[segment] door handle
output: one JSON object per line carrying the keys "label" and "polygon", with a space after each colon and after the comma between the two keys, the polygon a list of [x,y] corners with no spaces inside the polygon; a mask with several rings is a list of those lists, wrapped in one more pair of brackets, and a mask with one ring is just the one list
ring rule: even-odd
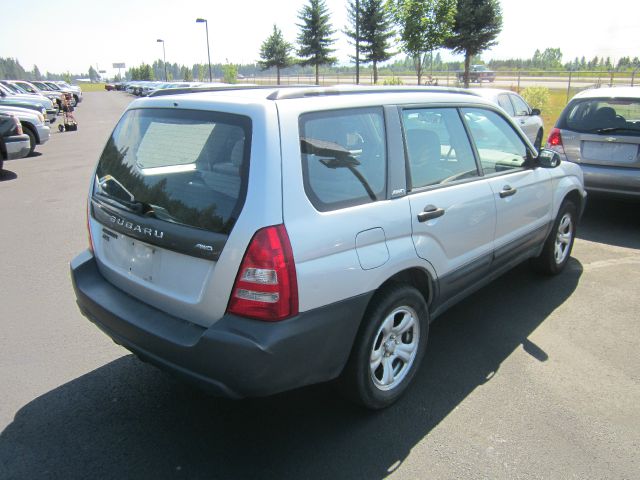
{"label": "door handle", "polygon": [[514,195],[517,191],[517,189],[513,188],[509,185],[505,185],[502,190],[499,194],[500,198],[505,198]]}
{"label": "door handle", "polygon": [[422,212],[417,215],[418,221],[422,223],[423,222],[443,216],[446,210],[437,207],[433,205],[427,205]]}

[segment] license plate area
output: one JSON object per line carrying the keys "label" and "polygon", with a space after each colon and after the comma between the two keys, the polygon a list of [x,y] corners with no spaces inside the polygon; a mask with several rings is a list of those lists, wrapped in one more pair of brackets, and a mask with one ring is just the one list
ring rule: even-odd
{"label": "license plate area", "polygon": [[582,148],[582,159],[596,163],[600,163],[630,165],[633,164],[638,160],[638,144],[607,142],[587,141],[583,141]]}
{"label": "license plate area", "polygon": [[154,282],[154,270],[160,262],[161,251],[155,247],[144,243],[140,241],[112,231],[102,227],[103,252],[109,263],[130,275],[148,282]]}

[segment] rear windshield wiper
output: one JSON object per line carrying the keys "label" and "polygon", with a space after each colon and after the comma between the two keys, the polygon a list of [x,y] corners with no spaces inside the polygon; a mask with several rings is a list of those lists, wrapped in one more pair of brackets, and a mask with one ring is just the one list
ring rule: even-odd
{"label": "rear windshield wiper", "polygon": [[341,168],[347,168],[358,180],[366,191],[372,201],[376,201],[377,197],[364,177],[355,167],[359,166],[362,163],[353,156],[352,152],[333,142],[326,141],[312,138],[301,138],[301,153],[306,154],[312,154],[321,157],[326,157],[326,159],[320,159],[321,163],[328,168],[332,169]]}
{"label": "rear windshield wiper", "polygon": [[128,200],[112,197],[99,192],[95,192],[94,196],[99,197],[100,200],[116,208],[122,208],[131,213],[134,213],[143,216],[147,216],[174,223],[180,223],[164,208],[145,202],[137,200]]}
{"label": "rear windshield wiper", "polygon": [[592,132],[597,133],[611,133],[621,131],[625,131],[636,132],[640,133],[640,129],[625,127],[609,127],[605,128],[601,128],[593,130]]}

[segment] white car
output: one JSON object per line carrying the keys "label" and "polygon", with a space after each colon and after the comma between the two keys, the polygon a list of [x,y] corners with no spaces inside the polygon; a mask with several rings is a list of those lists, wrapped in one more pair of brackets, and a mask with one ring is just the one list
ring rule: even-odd
{"label": "white car", "polygon": [[14,107],[3,105],[0,108],[0,112],[9,113],[13,115],[19,119],[24,133],[29,136],[30,147],[28,155],[33,153],[37,145],[41,145],[47,142],[50,137],[50,127],[43,115],[32,110],[18,107]]}
{"label": "white car", "polygon": [[539,152],[541,148],[544,134],[544,126],[540,110],[531,108],[521,96],[514,92],[507,90],[488,88],[471,88],[470,91],[491,101],[503,108],[511,117],[515,119],[517,124]]}
{"label": "white car", "polygon": [[83,93],[80,87],[75,85],[71,85],[64,81],[54,81],[50,82],[55,84],[63,90],[71,91],[76,105],[83,101]]}

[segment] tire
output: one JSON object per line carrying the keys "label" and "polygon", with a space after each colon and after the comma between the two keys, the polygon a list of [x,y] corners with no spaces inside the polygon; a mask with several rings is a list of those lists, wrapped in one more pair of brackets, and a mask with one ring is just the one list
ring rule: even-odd
{"label": "tire", "polygon": [[382,409],[394,403],[406,390],[418,369],[424,355],[428,336],[429,316],[426,303],[421,293],[413,287],[402,284],[395,284],[380,290],[373,299],[366,312],[349,359],[340,380],[344,393],[353,401],[370,409]]}
{"label": "tire", "polygon": [[541,149],[541,147],[543,136],[543,130],[542,128],[538,131],[534,144],[534,146],[539,153]]}
{"label": "tire", "polygon": [[531,261],[533,268],[537,271],[549,275],[557,275],[564,269],[570,257],[576,233],[577,221],[577,209],[574,203],[569,200],[565,200],[560,208],[552,229],[546,241],[541,254]]}
{"label": "tire", "polygon": [[37,144],[37,139],[35,133],[30,129],[32,128],[28,127],[24,124],[22,124],[23,126],[23,132],[29,136],[30,145],[30,149],[28,155],[27,153],[27,157],[31,156],[33,153]]}

